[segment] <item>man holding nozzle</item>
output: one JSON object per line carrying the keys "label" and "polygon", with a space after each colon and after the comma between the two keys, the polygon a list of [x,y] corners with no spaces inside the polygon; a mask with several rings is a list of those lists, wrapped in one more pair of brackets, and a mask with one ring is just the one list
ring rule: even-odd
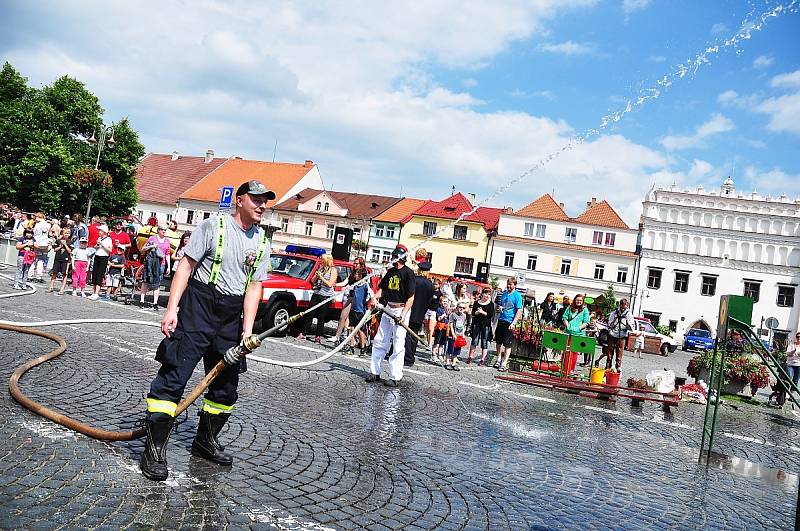
{"label": "man holding nozzle", "polygon": [[268,234],[258,226],[270,200],[276,199],[274,193],[257,180],[241,183],[236,192],[236,208],[234,214],[222,214],[203,220],[193,233],[173,278],[168,304],[161,325],[165,337],[157,348],[156,359],[162,365],[152,383],[147,397],[146,444],[139,464],[143,474],[151,480],[164,481],[168,476],[166,453],[167,443],[175,423],[176,410],[195,366],[202,358],[206,374],[223,358],[227,367],[209,385],[199,417],[198,430],[192,445],[192,454],[224,466],[230,466],[233,460],[216,438],[230,416],[238,396],[237,392],[239,373],[246,369],[242,355],[258,345],[258,340],[252,330],[262,291],[261,282],[266,277],[270,260],[270,244]]}

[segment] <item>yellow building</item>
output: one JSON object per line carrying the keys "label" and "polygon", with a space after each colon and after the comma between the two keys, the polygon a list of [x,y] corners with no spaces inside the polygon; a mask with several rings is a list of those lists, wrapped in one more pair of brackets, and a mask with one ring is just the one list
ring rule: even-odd
{"label": "yellow building", "polygon": [[496,231],[501,210],[497,208],[481,207],[458,222],[453,224],[462,214],[472,211],[473,206],[463,194],[457,193],[440,202],[428,201],[406,218],[400,234],[400,242],[411,250],[421,244],[428,251],[433,273],[447,275],[474,276],[478,275],[477,266],[479,262],[488,262],[487,258],[490,239]]}

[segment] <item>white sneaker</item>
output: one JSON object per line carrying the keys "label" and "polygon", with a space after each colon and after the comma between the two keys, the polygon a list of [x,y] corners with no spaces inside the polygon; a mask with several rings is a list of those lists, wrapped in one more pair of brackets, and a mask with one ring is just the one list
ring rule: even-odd
{"label": "white sneaker", "polygon": [[78,297],[79,295],[78,296],[78,291],[74,290],[72,292],[72,296],[74,297]]}
{"label": "white sneaker", "polygon": [[96,300],[100,297],[97,294],[93,294],[87,297],[90,300]]}

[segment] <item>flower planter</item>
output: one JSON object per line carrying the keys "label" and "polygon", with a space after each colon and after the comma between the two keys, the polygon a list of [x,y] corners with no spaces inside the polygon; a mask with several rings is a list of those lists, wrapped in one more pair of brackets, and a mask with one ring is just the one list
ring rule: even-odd
{"label": "flower planter", "polygon": [[[746,397],[750,397],[754,396],[751,392],[750,385],[746,380],[736,380],[729,382],[724,382],[721,393],[726,394],[738,395]],[[695,383],[698,383],[701,379],[711,386],[708,380],[708,370],[702,367],[699,371],[698,375],[695,379]]]}

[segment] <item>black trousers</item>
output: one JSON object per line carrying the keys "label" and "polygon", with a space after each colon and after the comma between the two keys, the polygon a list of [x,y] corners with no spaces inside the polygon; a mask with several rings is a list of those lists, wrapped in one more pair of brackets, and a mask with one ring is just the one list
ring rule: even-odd
{"label": "black trousers", "polygon": [[[404,366],[412,366],[415,362],[415,355],[418,344],[418,340],[410,334],[408,332],[405,337]],[[415,322],[409,322],[409,328],[419,335],[422,329],[423,323]]]}
{"label": "black trousers", "polygon": [[[177,329],[169,337],[162,340],[157,350],[156,358],[162,365],[151,385],[148,397],[178,403],[198,362],[202,359],[206,374],[221,360],[225,350],[240,343],[242,327],[243,296],[223,296],[212,286],[191,279],[181,298]],[[246,369],[244,357],[237,365],[227,366],[223,372],[212,381],[205,396],[208,400],[231,407],[238,398],[239,373]]]}
{"label": "black trousers", "polygon": [[[309,313],[305,318],[303,330],[306,335],[310,333],[312,326],[312,321],[316,316],[316,336],[322,336],[324,331],[324,327],[326,320],[327,313],[332,301],[329,301],[313,312]],[[312,307],[328,297],[314,293],[311,298],[309,307]]]}

